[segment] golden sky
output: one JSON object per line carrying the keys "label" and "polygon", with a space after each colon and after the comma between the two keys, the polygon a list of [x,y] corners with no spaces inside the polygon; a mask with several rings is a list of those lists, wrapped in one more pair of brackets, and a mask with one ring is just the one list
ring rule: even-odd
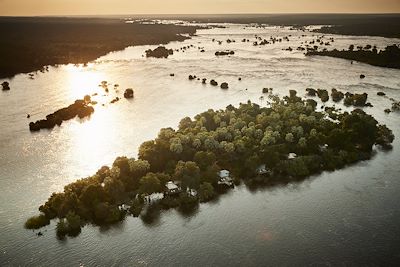
{"label": "golden sky", "polygon": [[34,15],[80,15],[135,14],[214,14],[237,13],[400,13],[400,0],[290,0],[192,0],[0,0],[0,15],[25,15],[29,16]]}

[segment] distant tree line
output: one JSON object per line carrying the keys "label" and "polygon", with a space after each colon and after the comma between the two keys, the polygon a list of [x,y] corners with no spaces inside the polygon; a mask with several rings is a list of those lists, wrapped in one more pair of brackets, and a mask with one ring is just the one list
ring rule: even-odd
{"label": "distant tree line", "polygon": [[188,38],[181,34],[195,34],[197,27],[175,25],[127,23],[123,20],[117,19],[62,18],[12,18],[2,17],[0,21],[0,64],[0,78],[8,78],[20,73],[27,73],[40,70],[45,71],[44,66],[66,64],[83,64],[94,60],[110,52],[120,50],[133,45],[152,45],[184,40]]}
{"label": "distant tree line", "polygon": [[387,46],[384,50],[378,51],[377,48],[370,45],[363,47],[361,46],[355,49],[354,45],[350,45],[348,50],[342,50],[340,51],[335,49],[330,51],[310,51],[305,54],[308,56],[316,56],[314,55],[322,56],[326,56],[358,61],[364,63],[376,66],[400,69],[400,48],[396,45]]}

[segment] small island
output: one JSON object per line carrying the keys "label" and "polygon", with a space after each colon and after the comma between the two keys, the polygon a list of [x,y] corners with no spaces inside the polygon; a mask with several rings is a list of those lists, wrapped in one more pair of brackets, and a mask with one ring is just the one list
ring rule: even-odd
{"label": "small island", "polygon": [[60,109],[53,113],[46,116],[46,119],[36,121],[36,122],[29,122],[29,128],[31,132],[39,131],[42,129],[53,129],[56,125],[60,126],[63,121],[69,120],[75,118],[77,115],[80,119],[90,116],[94,111],[94,107],[90,106],[91,102],[91,98],[88,94],[84,99],[77,100],[72,104],[67,107]]}
{"label": "small island", "polygon": [[2,85],[2,90],[5,91],[9,91],[10,89],[9,83],[5,81],[6,82],[4,82],[0,85]]}
{"label": "small island", "polygon": [[153,50],[149,49],[145,51],[146,55],[146,57],[163,58],[168,58],[169,55],[173,55],[173,51],[172,49],[168,49],[163,46],[160,46]]}
{"label": "small island", "polygon": [[334,108],[317,111],[317,102],[312,99],[305,100],[297,96],[297,91],[291,90],[290,95],[283,98],[269,94],[269,107],[262,107],[249,101],[237,107],[230,105],[223,110],[209,110],[197,115],[192,119],[188,117],[182,119],[177,130],[170,128],[161,129],[156,139],[145,142],[139,148],[138,159],[117,157],[111,167],[103,166],[92,176],[84,178],[65,186],[63,192],[53,193],[45,203],[39,207],[40,214],[27,220],[25,226],[29,229],[38,229],[49,224],[51,219],[58,219],[57,234],[59,238],[78,235],[85,224],[107,225],[119,222],[128,215],[145,217],[147,212],[152,209],[166,209],[173,208],[186,209],[211,200],[242,182],[250,186],[264,186],[290,183],[324,171],[332,171],[360,161],[370,159],[375,146],[390,148],[394,138],[393,132],[384,125],[380,125],[372,116],[359,109],[344,113]]}
{"label": "small island", "polygon": [[[400,48],[396,45],[387,46],[384,50],[378,51],[376,47],[372,47],[370,44],[365,47],[358,47],[358,50],[354,50],[354,45],[350,45],[349,49],[340,51],[336,49],[330,51],[326,50],[322,51],[311,50],[306,53],[306,56],[326,56],[339,58],[357,61],[375,66],[390,68],[400,69]],[[360,78],[365,78],[365,75],[360,75]]]}
{"label": "small island", "polygon": [[219,56],[234,55],[235,53],[236,52],[229,50],[225,50],[227,51],[219,51],[215,52],[215,56]]}
{"label": "small island", "polygon": [[[368,94],[366,93],[359,94],[357,93],[352,93],[348,92],[344,93],[334,88],[332,88],[331,93],[331,97],[334,102],[339,102],[343,99],[344,99],[343,103],[345,106],[364,107],[371,107],[372,105],[371,103],[367,102]],[[329,94],[328,90],[324,89],[320,89],[306,88],[307,96],[314,97],[314,96],[318,96],[322,102],[326,102],[329,101]]]}
{"label": "small island", "polygon": [[125,98],[128,99],[134,98],[134,92],[132,88],[129,88],[125,90],[124,95]]}

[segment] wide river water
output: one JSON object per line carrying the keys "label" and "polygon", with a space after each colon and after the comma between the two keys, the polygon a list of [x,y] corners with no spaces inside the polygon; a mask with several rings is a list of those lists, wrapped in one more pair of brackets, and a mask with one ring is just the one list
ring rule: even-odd
{"label": "wide river water", "polygon": [[[314,39],[313,33],[297,31],[279,27],[256,28],[244,25],[224,25],[227,27],[199,30],[198,35],[184,42],[169,43],[166,47],[176,49],[189,45],[194,46],[184,52],[176,52],[167,59],[144,58],[144,50],[157,46],[139,46],[108,54],[85,66],[66,65],[49,68],[48,72],[35,74],[34,79],[23,73],[10,80],[11,90],[0,94],[0,266],[278,266],[355,266],[392,266],[400,261],[400,113],[385,114],[383,110],[391,107],[390,96],[400,101],[400,70],[382,68],[345,60],[325,57],[305,57],[301,51],[283,51],[288,47],[296,48],[300,43]],[[364,109],[393,130],[396,137],[393,150],[386,152],[376,149],[376,155],[370,160],[333,172],[311,177],[303,182],[254,191],[240,185],[213,203],[202,204],[194,214],[184,215],[175,210],[163,212],[151,225],[137,218],[129,217],[118,225],[105,229],[86,225],[78,237],[61,241],[56,238],[54,222],[43,230],[43,237],[22,227],[26,219],[37,213],[37,208],[55,191],[61,191],[64,185],[92,174],[103,165],[110,165],[118,155],[136,157],[140,143],[156,136],[161,127],[176,127],[182,117],[195,115],[210,108],[219,109],[231,104],[236,105],[249,99],[260,104],[267,104],[260,98],[263,87],[273,87],[275,93],[283,96],[291,89],[296,89],[302,97],[307,87],[331,89],[353,92],[367,92],[374,107]],[[40,119],[88,94],[99,93],[92,98],[98,102],[91,118],[83,120],[71,120],[52,130],[30,133],[27,123]],[[382,48],[389,44],[400,43],[400,39],[327,35],[323,40],[335,39],[328,48],[347,48],[350,44],[361,45],[371,44]],[[229,83],[229,91],[187,79],[189,74]],[[256,35],[265,38],[291,36],[289,41],[261,46],[252,46]],[[130,101],[123,99],[113,105],[108,103],[117,95],[121,97],[124,88],[134,88],[135,98]],[[215,51],[226,49],[235,50],[235,56],[215,57]],[[106,96],[99,84],[103,79],[110,83],[110,94]],[[384,91],[388,97],[377,97],[377,91]],[[113,88],[113,84],[119,84],[119,94]],[[365,74],[367,78],[360,80],[360,74]],[[240,42],[244,37],[252,42]],[[211,39],[224,41],[221,45]],[[228,44],[227,38],[237,41]]]}

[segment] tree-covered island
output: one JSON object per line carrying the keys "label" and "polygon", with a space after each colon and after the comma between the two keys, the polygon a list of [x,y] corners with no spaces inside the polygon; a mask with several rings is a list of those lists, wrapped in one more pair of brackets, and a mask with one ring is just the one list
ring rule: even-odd
{"label": "tree-covered island", "polygon": [[378,51],[378,49],[369,45],[364,47],[360,46],[355,49],[354,45],[350,45],[348,50],[339,50],[335,49],[330,51],[326,50],[323,51],[311,50],[306,53],[307,56],[326,56],[351,60],[357,61],[375,66],[390,68],[400,69],[400,48],[396,45],[387,46],[384,50]]}
{"label": "tree-covered island", "polygon": [[325,111],[316,111],[317,102],[311,99],[304,100],[297,96],[295,91],[290,91],[290,95],[281,99],[277,96],[269,95],[270,103],[266,108],[249,101],[237,107],[230,105],[223,110],[209,110],[197,115],[192,119],[188,117],[181,120],[177,130],[170,128],[161,129],[156,139],[145,142],[140,146],[138,159],[119,157],[115,160],[111,167],[103,166],[92,176],[84,178],[65,186],[63,192],[52,194],[44,205],[39,207],[40,214],[27,220],[25,227],[29,229],[37,229],[49,224],[50,220],[58,218],[57,229],[57,236],[78,235],[85,224],[106,225],[122,221],[128,213],[136,217],[145,212],[154,196],[160,196],[156,202],[158,208],[168,209],[174,207],[183,208],[196,206],[200,202],[205,202],[226,191],[229,187],[242,182],[255,186],[277,183],[288,183],[326,170],[331,171],[370,158],[375,145],[390,147],[394,137],[391,130],[360,109],[356,109],[349,113],[330,108]]}

